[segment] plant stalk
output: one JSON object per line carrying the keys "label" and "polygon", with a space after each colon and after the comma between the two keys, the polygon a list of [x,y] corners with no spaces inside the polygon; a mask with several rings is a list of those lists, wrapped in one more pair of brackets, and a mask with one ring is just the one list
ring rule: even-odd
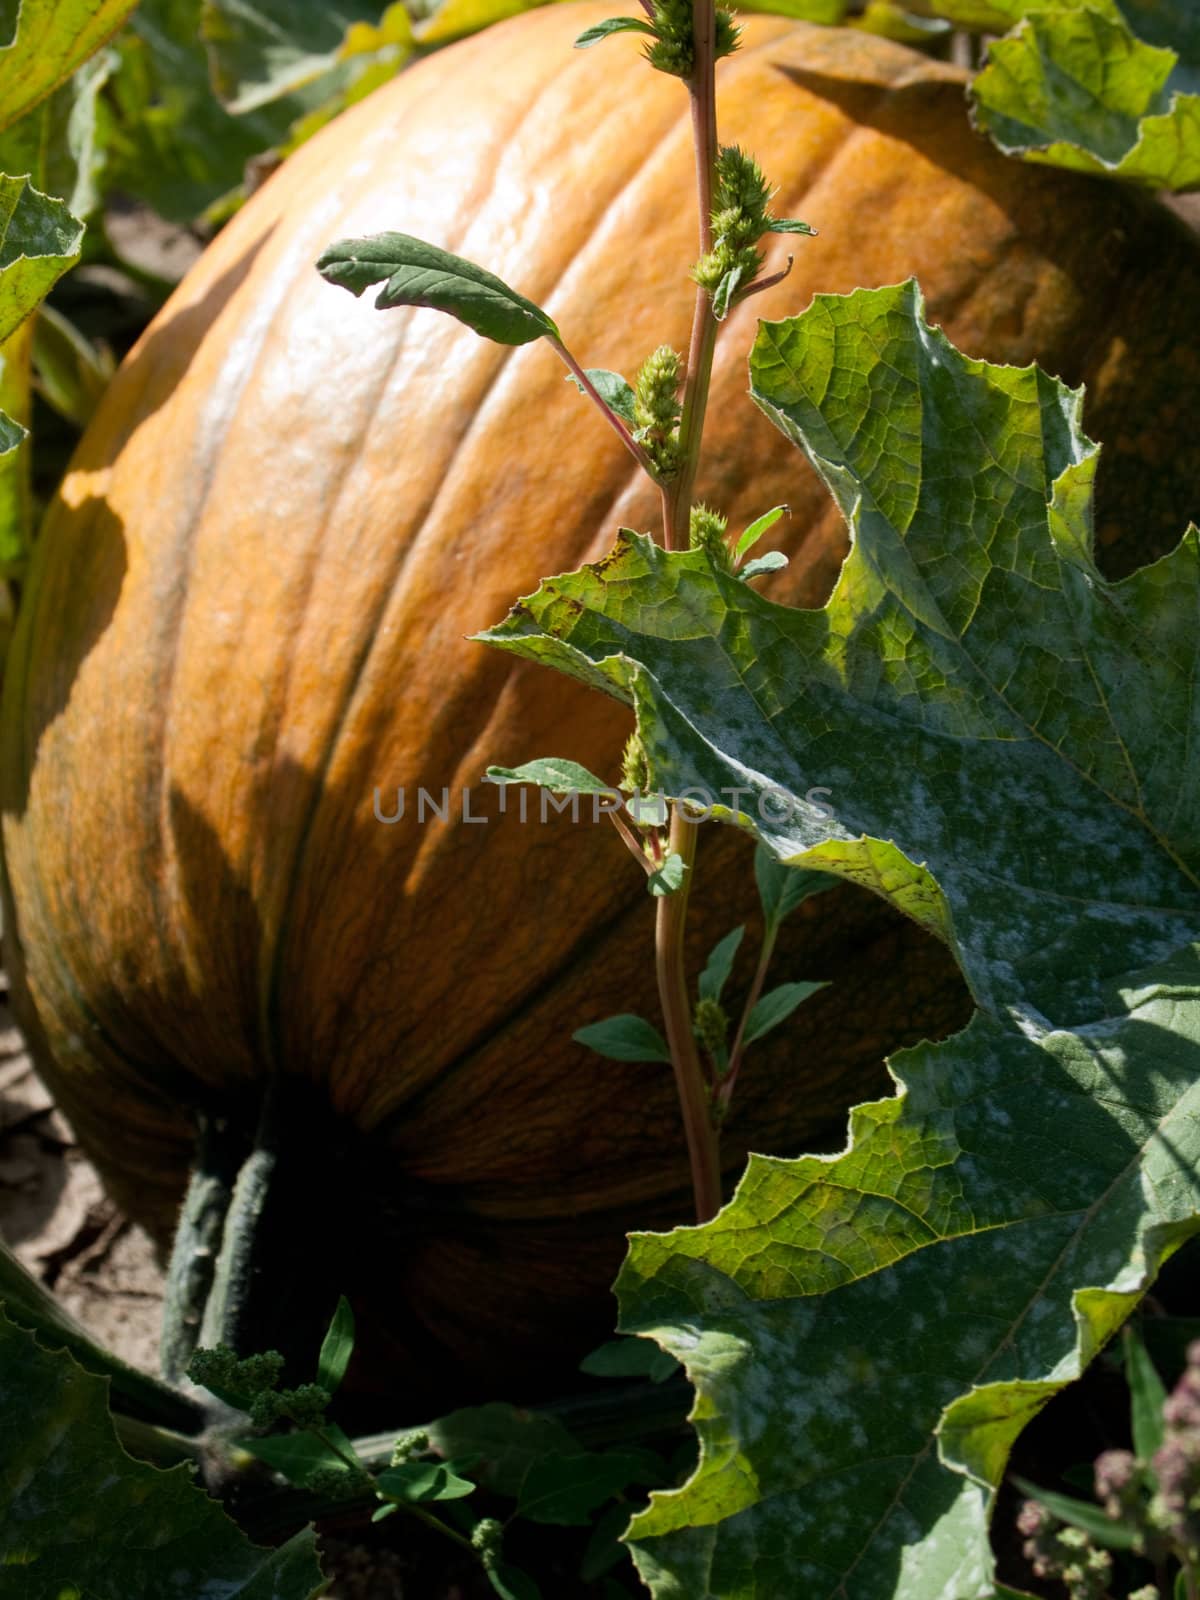
{"label": "plant stalk", "polygon": [[684,958],[684,931],[696,845],[697,825],[686,820],[680,805],[672,808],[669,849],[679,854],[686,866],[681,888],[659,900],[656,927],[656,969],[668,1046],[675,1075],[689,1157],[697,1222],[704,1223],[716,1215],[722,1204],[721,1175],[718,1136],[706,1082],[694,1034]]}
{"label": "plant stalk", "polygon": [[[681,806],[672,807],[668,848],[683,859],[685,870],[681,889],[659,900],[656,923],[656,970],[668,1046],[675,1075],[689,1157],[697,1222],[704,1223],[716,1215],[722,1203],[718,1126],[694,1035],[684,956],[684,931],[697,843],[697,827],[686,820]],[[692,493],[697,471],[717,328],[708,291],[697,288],[680,426],[681,470],[663,493],[664,544],[668,550],[687,548]],[[712,200],[717,151],[715,95],[715,0],[693,0],[694,72],[689,83],[697,173],[699,249],[702,256],[712,248]]]}

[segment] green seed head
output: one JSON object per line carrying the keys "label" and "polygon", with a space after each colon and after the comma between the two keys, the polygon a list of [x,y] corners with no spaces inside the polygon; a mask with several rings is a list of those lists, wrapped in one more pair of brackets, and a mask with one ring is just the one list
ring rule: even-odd
{"label": "green seed head", "polygon": [[[647,60],[657,69],[682,78],[692,77],[695,67],[694,32],[694,12],[692,0],[654,0],[654,26],[657,37],[645,52]],[[729,11],[717,9],[714,42],[714,59],[719,59],[732,53],[738,47],[740,32]]]}
{"label": "green seed head", "polygon": [[718,570],[731,570],[731,553],[726,539],[727,519],[721,514],[702,504],[696,504],[690,510],[689,541],[690,548],[704,550]]}
{"label": "green seed head", "polygon": [[697,1039],[713,1055],[724,1048],[728,1040],[729,1018],[719,1002],[710,998],[702,998],[697,1001],[694,1013],[693,1026]]}

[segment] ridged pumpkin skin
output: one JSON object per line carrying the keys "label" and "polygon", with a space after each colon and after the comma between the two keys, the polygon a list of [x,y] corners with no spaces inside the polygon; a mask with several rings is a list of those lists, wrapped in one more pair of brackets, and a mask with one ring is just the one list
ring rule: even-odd
{"label": "ridged pumpkin skin", "polygon": [[[628,38],[573,54],[572,38],[606,9],[552,6],[428,59],[341,119],[290,160],[218,238],[122,367],[51,510],[36,556],[5,687],[3,801],[12,960],[28,1026],[55,1091],[125,1207],[165,1234],[189,1163],[194,1108],[225,1109],[250,1123],[267,1079],[311,1086],[307,1167],[295,1187],[297,1253],[359,1302],[366,1365],[420,1409],[473,1392],[537,1393],[612,1323],[607,1291],[628,1227],[688,1218],[688,1180],[669,1070],[601,1062],[571,1042],[573,1027],[621,1009],[654,1014],[650,902],[611,828],[496,818],[497,794],[478,785],[486,764],[560,753],[611,775],[628,721],[619,707],[466,641],[540,579],[602,555],[620,524],[653,528],[657,501],[543,344],[505,352],[434,312],[379,312],[321,281],[311,263],[332,239],[394,227],[476,258],[547,308],[582,361],[630,373],[659,340],[686,348],[694,242],[690,130],[682,87],[640,65]],[[958,74],[874,38],[770,20],[749,21],[742,50],[719,69],[722,138],[752,148],[779,189],[776,211],[814,224],[787,283],[734,312],[720,338],[701,492],[739,524],[781,499],[794,509],[777,533],[794,560],[767,592],[798,603],[821,603],[845,553],[840,523],[811,472],[748,402],[744,361],[756,319],[800,311],[813,293],[920,277],[931,317],[971,354],[1047,368],[1093,385],[1088,424],[1111,445],[1102,471],[1100,541],[1127,568],[1179,534],[1198,463],[1182,428],[1197,390],[1197,250],[1175,219],[1125,192],[1005,162],[968,129]],[[883,1052],[959,1022],[966,1003],[946,956],[868,897],[841,891],[807,909],[778,975],[837,977],[782,1040],[752,1056],[725,1146],[732,1167],[748,1145],[787,1153],[841,1135],[846,1103],[884,1089]],[[702,839],[692,960],[753,908],[744,841],[710,826]],[[484,825],[415,821],[416,786],[470,794]],[[387,827],[373,817],[373,790],[408,790],[405,820]]]}

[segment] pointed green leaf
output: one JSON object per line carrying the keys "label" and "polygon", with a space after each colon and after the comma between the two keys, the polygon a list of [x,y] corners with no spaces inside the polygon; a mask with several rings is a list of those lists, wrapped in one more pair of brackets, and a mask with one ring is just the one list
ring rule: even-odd
{"label": "pointed green leaf", "polygon": [[669,818],[669,804],[664,796],[634,794],[629,796],[625,803],[626,810],[638,825],[644,828],[657,828],[665,826]]}
{"label": "pointed green leaf", "polygon": [[789,559],[782,551],[770,551],[750,561],[739,570],[738,575],[743,581],[786,567]]}
{"label": "pointed green leaf", "polygon": [[555,793],[586,793],[616,796],[618,792],[578,763],[560,758],[542,758],[524,764],[516,769],[494,766],[487,768],[486,779],[496,784],[527,783],[548,789]]}
{"label": "pointed green leaf", "polygon": [[783,984],[763,995],[749,1016],[743,1042],[747,1046],[759,1039],[788,1018],[801,1003],[827,984],[817,982],[793,982]]}
{"label": "pointed green leaf", "polygon": [[0,456],[7,454],[16,448],[27,435],[27,430],[0,410]]}
{"label": "pointed green leaf", "polygon": [[736,557],[741,558],[785,514],[790,514],[790,506],[780,505],[771,509],[756,519],[744,530],[737,543],[735,551]]}
{"label": "pointed green leaf", "polygon": [[1109,1519],[1097,1504],[1062,1494],[1044,1490],[1021,1478],[1014,1478],[1015,1485],[1029,1498],[1035,1499],[1061,1521],[1085,1531],[1094,1543],[1112,1549],[1134,1549],[1140,1532],[1131,1525]]}
{"label": "pointed green leaf", "polygon": [[[245,1438],[239,1441],[243,1449],[272,1468],[290,1483],[303,1487],[320,1475],[335,1473],[344,1475],[348,1484],[358,1476],[348,1463],[332,1448],[315,1434],[306,1431],[260,1438]],[[325,1430],[352,1454],[350,1443],[340,1431],[330,1426]]]}
{"label": "pointed green leaf", "polygon": [[757,887],[767,930],[776,931],[785,918],[808,898],[836,887],[837,879],[831,875],[787,866],[770,851],[760,845],[755,849],[754,866]]}
{"label": "pointed green leaf", "polygon": [[341,1296],[320,1350],[316,1382],[332,1396],[338,1389],[343,1379],[353,1351],[355,1340],[355,1322],[353,1312],[345,1296]]}
{"label": "pointed green leaf", "polygon": [[662,1461],[650,1452],[638,1449],[546,1455],[533,1464],[524,1482],[517,1508],[518,1515],[538,1523],[566,1526],[586,1526],[595,1510],[607,1500],[634,1484],[661,1483],[663,1474]]}
{"label": "pointed green leaf", "polygon": [[915,284],[816,299],[802,317],[761,327],[750,364],[755,401],[804,450],[844,511],[854,542],[828,607],[809,613],[772,604],[695,553],[671,553],[627,532],[604,563],[549,582],[485,637],[503,649],[554,665],[631,703],[657,780],[669,795],[696,789],[721,797],[780,859],[829,870],[877,891],[949,944],[979,1005],[972,1023],[952,1040],[907,1051],[891,1063],[899,1093],[853,1112],[848,1146],[837,1158],[752,1159],[735,1199],[708,1225],[635,1238],[618,1284],[622,1331],[655,1338],[682,1361],[696,1387],[701,1466],[683,1490],[655,1497],[630,1530],[637,1562],[656,1599],[753,1596],[786,1571],[790,1591],[854,1600],[982,1600],[993,1593],[988,1524],[993,1494],[1018,1431],[1113,1336],[1168,1254],[1200,1227],[1200,709],[1193,689],[1200,652],[1200,536],[1192,529],[1169,557],[1116,585],[1105,582],[1091,560],[1090,496],[1098,454],[1079,428],[1080,397],[1041,372],[970,361],[924,322]]}
{"label": "pointed green leaf", "polygon": [[991,44],[986,64],[970,87],[974,118],[1004,152],[1036,161],[1179,191],[1200,187],[1200,59],[1183,63],[1175,51],[1139,40],[1116,8],[1091,0],[1086,4],[1037,6],[1013,33]]}
{"label": "pointed green leaf", "polygon": [[[606,369],[591,368],[585,369],[587,378],[611,410],[632,426],[635,421],[635,407],[636,399],[633,389],[621,375]],[[586,392],[579,380],[573,373],[568,373],[566,381],[573,383],[580,393]]]}
{"label": "pointed green leaf", "polygon": [[503,1600],[541,1600],[541,1592],[535,1581],[524,1571],[505,1561],[500,1561],[486,1568],[486,1576],[494,1592]]}
{"label": "pointed green leaf", "polygon": [[480,335],[502,344],[516,346],[544,337],[559,339],[556,325],[539,307],[475,264],[421,240],[399,233],[385,233],[364,238],[341,240],[326,248],[316,265],[325,278],[358,296],[375,283],[384,283],[374,302],[381,310],[397,306],[428,307],[453,315]]}
{"label": "pointed green leaf", "polygon": [[408,1502],[417,1503],[465,1498],[475,1492],[477,1486],[472,1482],[457,1475],[442,1463],[413,1461],[402,1463],[386,1470],[376,1478],[376,1486],[382,1492]]}
{"label": "pointed green leaf", "polygon": [[580,1364],[580,1370],[593,1376],[616,1377],[645,1377],[656,1383],[664,1381],[679,1369],[679,1363],[649,1339],[621,1338],[604,1344],[589,1354]]}
{"label": "pointed green leaf", "polygon": [[1127,1327],[1124,1332],[1125,1372],[1130,1391],[1131,1407],[1131,1425],[1134,1453],[1140,1461],[1148,1463],[1163,1442],[1165,1429],[1163,1406],[1167,1396],[1164,1384],[1148,1354],[1145,1345],[1135,1329]]}
{"label": "pointed green leaf", "polygon": [[0,10],[0,129],[15,123],[82,65],[121,25],[137,0],[9,0]]}
{"label": "pointed green leaf", "polygon": [[624,32],[636,32],[654,37],[656,31],[646,19],[624,16],[607,19],[584,30],[575,41],[575,48],[581,49],[590,47],[617,33]]}
{"label": "pointed green leaf", "polygon": [[671,852],[666,857],[661,866],[647,877],[648,892],[655,897],[664,897],[677,892],[682,886],[687,869],[682,857],[677,852]]}
{"label": "pointed green leaf", "polygon": [[767,233],[784,234],[795,234],[816,237],[818,232],[805,222],[795,219],[769,218],[766,224]]}
{"label": "pointed green leaf", "polygon": [[698,991],[701,998],[719,1000],[732,968],[735,957],[745,933],[745,926],[738,926],[714,946],[698,981]]}
{"label": "pointed green leaf", "polygon": [[86,1372],[67,1353],[50,1354],[0,1311],[0,1595],[6,1600],[59,1600],[68,1593],[102,1600],[163,1594],[165,1573],[173,1593],[194,1600],[311,1600],[324,1588],[310,1528],[275,1551],[254,1547],[183,1466],[162,1471],[130,1458],[118,1442],[107,1407],[107,1384]]}
{"label": "pointed green leaf", "polygon": [[459,1409],[426,1427],[433,1448],[448,1459],[457,1460],[467,1456],[477,1457],[480,1464],[471,1469],[480,1484],[495,1493],[514,1499],[519,1497],[522,1485],[534,1461],[550,1453],[579,1454],[581,1447],[570,1432],[555,1418],[499,1402]]}
{"label": "pointed green leaf", "polygon": [[719,322],[725,319],[733,299],[745,275],[745,269],[739,265],[728,270],[722,277],[713,297],[712,306],[712,315]]}
{"label": "pointed green leaf", "polygon": [[621,1014],[581,1028],[572,1035],[574,1041],[609,1059],[639,1062],[670,1061],[670,1054],[666,1043],[656,1029],[644,1019],[632,1014]]}

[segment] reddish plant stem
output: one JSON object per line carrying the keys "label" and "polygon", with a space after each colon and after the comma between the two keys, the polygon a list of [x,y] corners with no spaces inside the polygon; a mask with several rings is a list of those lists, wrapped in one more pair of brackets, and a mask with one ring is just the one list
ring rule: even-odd
{"label": "reddish plant stem", "polygon": [[657,476],[654,465],[646,451],[634,438],[626,423],[608,404],[599,393],[585,371],[562,343],[555,339],[548,339],[549,343],[618,436],[637,462],[650,477],[657,482]]}
{"label": "reddish plant stem", "polygon": [[[659,899],[656,923],[656,967],[661,1003],[688,1148],[697,1221],[702,1223],[714,1217],[722,1204],[718,1127],[694,1032],[684,956],[685,923],[696,850],[696,826],[686,821],[681,807],[674,806],[671,817],[668,850],[680,855],[685,867],[683,883],[675,893]],[[667,549],[687,548],[692,490],[695,482],[717,329],[708,292],[697,289],[680,427],[681,471],[663,490],[664,543]],[[694,0],[694,73],[688,85],[691,101],[698,189],[700,254],[712,248],[711,210],[717,150],[714,67],[715,0]]]}
{"label": "reddish plant stem", "polygon": [[718,1141],[708,1089],[695,1038],[684,961],[684,932],[696,844],[696,825],[686,822],[678,805],[672,812],[669,849],[681,855],[686,869],[680,889],[659,899],[656,932],[656,969],[668,1046],[675,1074],[689,1156],[697,1221],[702,1223],[714,1217],[722,1204],[721,1173]]}

